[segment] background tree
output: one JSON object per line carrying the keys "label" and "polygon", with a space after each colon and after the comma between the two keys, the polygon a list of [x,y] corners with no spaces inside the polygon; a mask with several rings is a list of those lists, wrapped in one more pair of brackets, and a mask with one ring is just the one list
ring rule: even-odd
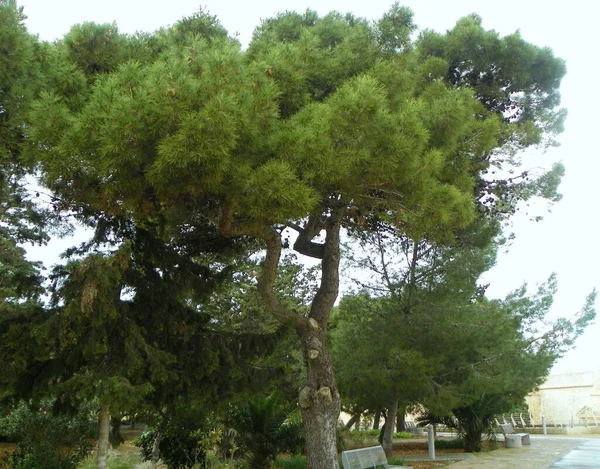
{"label": "background tree", "polygon": [[[495,257],[494,237],[498,232],[498,224],[482,221],[457,234],[456,242],[451,246],[416,240],[388,233],[365,233],[356,246],[347,246],[349,263],[357,273],[362,290],[361,294],[344,297],[333,323],[333,347],[337,373],[343,392],[348,396],[376,401],[370,408],[387,408],[386,424],[382,429],[381,438],[384,449],[391,454],[395,420],[398,406],[403,415],[407,406],[419,406],[435,396],[439,398],[448,391],[440,388],[434,377],[447,371],[447,357],[455,349],[456,327],[465,326],[468,316],[461,311],[481,295],[481,290],[477,283],[479,276],[493,264]],[[373,392],[374,386],[381,393]]]}
{"label": "background tree", "polygon": [[40,84],[39,68],[36,39],[28,34],[23,24],[24,14],[14,1],[1,0],[0,5],[0,355],[2,359],[0,385],[0,397],[4,399],[14,395],[12,387],[23,369],[23,363],[32,352],[21,348],[15,355],[10,354],[7,347],[42,311],[43,277],[41,273],[41,264],[27,260],[23,246],[27,244],[44,244],[48,238],[46,231],[51,220],[48,212],[37,205],[35,193],[28,189],[26,178],[28,172],[21,162],[21,145],[26,137],[26,118],[31,100]]}
{"label": "background tree", "polygon": [[[333,332],[336,367],[342,386],[351,395],[368,395],[368,385],[390,393],[396,400],[401,396],[409,396],[408,403],[422,405],[444,422],[458,428],[464,437],[466,451],[481,450],[481,433],[491,430],[494,417],[520,404],[528,392],[541,383],[553,364],[594,317],[594,294],[590,295],[582,311],[570,319],[549,320],[549,312],[557,286],[554,276],[533,295],[528,295],[526,285],[503,300],[487,300],[483,295],[485,288],[477,284],[480,275],[493,265],[495,258],[497,225],[482,222],[461,233],[455,245],[450,247],[408,240],[396,244],[394,237],[385,238],[379,235],[364,239],[354,258],[355,263],[368,269],[373,276],[363,275],[362,286],[374,285],[375,298],[365,294],[343,298]],[[384,439],[384,446],[391,451],[391,438]],[[397,357],[404,353],[404,363],[397,364]],[[418,374],[409,381],[410,373]]]}

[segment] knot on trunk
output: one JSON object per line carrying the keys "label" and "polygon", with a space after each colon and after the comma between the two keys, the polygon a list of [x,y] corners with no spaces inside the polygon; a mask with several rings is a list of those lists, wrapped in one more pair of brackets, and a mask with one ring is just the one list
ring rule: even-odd
{"label": "knot on trunk", "polygon": [[315,349],[310,349],[308,352],[308,357],[313,360],[316,359],[319,355],[320,354],[319,350]]}
{"label": "knot on trunk", "polygon": [[316,390],[308,386],[306,386],[300,390],[299,397],[299,406],[303,409],[308,409],[313,405],[314,399],[323,400],[330,404],[333,402],[333,398],[331,388],[325,386],[320,388]]}
{"label": "knot on trunk", "polygon": [[310,327],[315,330],[318,330],[320,327],[317,321],[313,318],[309,318],[308,322]]}
{"label": "knot on trunk", "polygon": [[327,403],[332,403],[333,401],[331,390],[329,387],[321,387],[317,392],[320,397],[325,399],[329,402]]}
{"label": "knot on trunk", "polygon": [[306,386],[300,390],[299,397],[299,406],[303,409],[308,409],[312,404],[312,397],[313,391],[310,387]]}

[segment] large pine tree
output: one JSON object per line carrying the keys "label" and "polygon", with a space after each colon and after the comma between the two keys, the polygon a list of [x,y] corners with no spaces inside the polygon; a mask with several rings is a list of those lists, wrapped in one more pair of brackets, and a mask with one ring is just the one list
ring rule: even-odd
{"label": "large pine tree", "polygon": [[[280,323],[292,323],[300,339],[308,374],[298,398],[306,426],[309,468],[337,468],[335,434],[340,403],[327,346],[327,322],[340,288],[340,238],[342,229],[383,230],[390,226],[419,240],[426,236],[438,242],[452,242],[456,231],[484,213],[510,213],[515,199],[529,196],[534,189],[517,178],[491,182],[485,175],[494,165],[506,170],[519,166],[513,151],[541,142],[561,128],[557,91],[565,65],[548,50],[529,45],[516,35],[505,38],[484,30],[477,18],[465,19],[444,36],[428,34],[414,44],[411,40],[414,27],[409,10],[395,6],[377,23],[335,13],[320,17],[314,12],[283,14],[262,23],[245,53],[212,16],[200,13],[152,36],[124,37],[111,25],[81,24],[48,50],[46,66],[51,80],[34,105],[26,145],[28,157],[38,165],[44,182],[57,194],[60,209],[69,209],[94,227],[111,226],[117,218],[138,227],[156,223],[165,243],[186,243],[190,250],[208,232],[246,242],[254,240],[263,244],[266,254],[256,283],[267,308]],[[307,314],[299,314],[278,296],[274,289],[286,228],[296,232],[295,251],[320,261],[321,281]],[[554,196],[556,177],[548,177],[547,195]],[[106,230],[98,242],[114,240],[114,231]]]}

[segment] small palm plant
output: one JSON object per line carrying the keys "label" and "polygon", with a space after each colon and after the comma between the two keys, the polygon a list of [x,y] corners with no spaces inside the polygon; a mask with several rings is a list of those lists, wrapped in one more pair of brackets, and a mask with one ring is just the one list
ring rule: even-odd
{"label": "small palm plant", "polygon": [[228,418],[228,425],[236,430],[239,444],[242,449],[246,453],[249,469],[268,469],[277,456],[282,452],[295,451],[302,443],[302,425],[294,407],[284,402],[279,394],[273,394],[267,397],[261,396],[255,396],[244,402],[231,408]]}

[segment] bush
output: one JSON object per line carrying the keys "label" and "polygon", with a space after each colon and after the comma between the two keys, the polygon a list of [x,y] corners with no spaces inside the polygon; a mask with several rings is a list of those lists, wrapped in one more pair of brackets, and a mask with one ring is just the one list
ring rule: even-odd
{"label": "bush", "polygon": [[[203,442],[208,434],[210,429],[209,421],[205,412],[198,408],[183,408],[168,417],[166,421],[162,423],[162,434],[159,444],[160,457],[169,469],[186,469],[199,465],[204,466],[206,461],[206,450],[203,446]],[[143,460],[149,462],[152,458],[152,452],[154,444],[159,432],[159,426],[153,426],[145,430],[135,441],[135,445],[140,448],[140,453]]]}
{"label": "bush", "polygon": [[413,435],[411,433],[407,432],[396,432],[398,433],[394,433],[393,437],[397,439],[411,439]]}
{"label": "bush", "polygon": [[435,445],[436,449],[464,449],[464,440],[459,438],[455,439],[447,440],[446,439],[442,440],[435,440]]}
{"label": "bush", "polygon": [[342,451],[347,448],[361,447],[366,446],[371,446],[379,444],[377,438],[379,434],[379,430],[360,431],[358,430],[350,431],[344,428],[343,428],[338,433],[338,438],[341,436],[343,440],[343,445],[341,445],[338,439],[338,449]]}
{"label": "bush", "polygon": [[11,469],[75,469],[93,449],[97,432],[97,422],[94,409],[88,406],[81,407],[77,414],[60,414],[52,410],[54,400],[46,399],[34,407],[29,403],[22,402],[3,419],[2,426],[3,430],[17,445],[17,451],[8,457],[8,464]]}
{"label": "bush", "polygon": [[227,420],[227,425],[236,430],[239,445],[246,454],[250,469],[267,469],[280,452],[297,452],[303,440],[302,424],[294,406],[286,404],[279,395],[275,394],[268,397],[256,396],[238,405],[231,408]]}

